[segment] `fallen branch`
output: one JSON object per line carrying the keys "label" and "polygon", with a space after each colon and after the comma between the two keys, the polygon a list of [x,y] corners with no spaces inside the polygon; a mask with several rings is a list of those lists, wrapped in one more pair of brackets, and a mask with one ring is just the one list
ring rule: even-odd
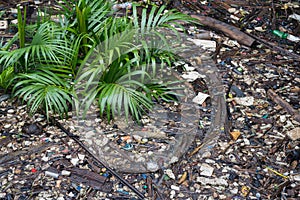
{"label": "fallen branch", "polygon": [[293,116],[294,119],[298,122],[300,122],[300,115],[298,111],[294,109],[291,105],[280,97],[279,96],[279,95],[275,93],[272,89],[269,89],[267,92],[268,95],[271,99],[273,101],[277,104],[279,105],[286,110],[289,114]]}
{"label": "fallen branch", "polygon": [[241,31],[237,28],[235,27],[210,17],[197,15],[191,15],[191,17],[198,19],[201,24],[208,26],[212,28],[217,29],[221,31],[229,37],[233,39],[238,41],[239,43],[250,47],[254,43],[255,39],[245,33]]}

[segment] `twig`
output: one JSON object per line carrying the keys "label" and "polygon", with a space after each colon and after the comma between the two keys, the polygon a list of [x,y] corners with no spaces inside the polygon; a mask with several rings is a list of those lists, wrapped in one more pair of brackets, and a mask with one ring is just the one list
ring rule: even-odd
{"label": "twig", "polygon": [[80,141],[78,137],[69,131],[56,120],[53,117],[51,120],[53,124],[57,126],[59,128],[71,138],[83,148],[90,156],[103,166],[113,175],[118,179],[125,185],[129,188],[135,193],[142,199],[145,199],[145,196],[132,185],[123,178],[116,172],[99,159]]}
{"label": "twig", "polygon": [[271,89],[270,88],[267,92],[268,95],[272,100],[273,101],[277,104],[281,106],[283,108],[291,115],[293,115],[293,117],[296,121],[300,122],[300,115],[297,110],[296,110],[287,102],[280,97]]}

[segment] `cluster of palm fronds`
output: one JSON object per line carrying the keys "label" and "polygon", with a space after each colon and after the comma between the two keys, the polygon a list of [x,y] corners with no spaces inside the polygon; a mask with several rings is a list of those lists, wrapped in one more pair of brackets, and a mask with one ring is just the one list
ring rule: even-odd
{"label": "cluster of palm fronds", "polygon": [[[187,21],[191,20],[189,17],[174,10],[166,11],[164,6],[158,7],[153,6],[149,9],[143,9],[140,17],[137,13],[137,5],[133,5],[132,17],[115,17],[110,2],[103,0],[65,0],[58,20],[52,22],[50,16],[45,15],[39,18],[37,22],[29,25],[26,21],[26,9],[18,12],[18,32],[14,38],[0,48],[0,87],[7,89],[11,88],[14,95],[26,101],[32,114],[42,108],[47,114],[58,114],[62,117],[66,117],[70,106],[77,107],[77,111],[85,113],[94,102],[98,102],[100,113],[105,113],[109,119],[116,113],[124,112],[127,118],[131,114],[136,120],[140,117],[143,111],[152,107],[152,97],[168,100],[171,93],[168,87],[168,83],[164,83],[164,87],[154,83],[156,71],[166,64],[170,64],[175,57],[167,37],[158,28],[163,27],[176,32],[173,25],[179,20]],[[11,46],[18,41],[18,48],[11,51]]]}

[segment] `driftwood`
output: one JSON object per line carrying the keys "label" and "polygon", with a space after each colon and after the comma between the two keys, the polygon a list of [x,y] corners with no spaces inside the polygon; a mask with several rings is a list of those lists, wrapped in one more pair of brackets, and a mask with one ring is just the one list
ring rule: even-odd
{"label": "driftwood", "polygon": [[192,15],[190,16],[198,20],[202,24],[221,31],[229,37],[233,39],[238,41],[239,43],[250,47],[254,43],[255,39],[245,33],[241,31],[237,28],[235,27],[210,17],[203,16],[197,15]]}
{"label": "driftwood", "polygon": [[279,105],[286,110],[289,114],[293,116],[294,119],[298,122],[300,122],[300,115],[298,111],[293,108],[290,104],[280,97],[271,89],[270,88],[267,92],[268,95],[272,100],[273,101],[277,104]]}

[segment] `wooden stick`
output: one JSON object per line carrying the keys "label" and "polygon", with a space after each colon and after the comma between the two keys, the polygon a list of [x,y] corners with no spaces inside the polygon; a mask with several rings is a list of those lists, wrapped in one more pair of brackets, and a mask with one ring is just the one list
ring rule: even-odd
{"label": "wooden stick", "polygon": [[210,17],[197,15],[191,15],[191,17],[198,19],[201,24],[217,29],[221,31],[229,37],[233,39],[238,41],[239,43],[250,47],[254,43],[255,39],[245,33],[241,31],[237,28],[235,27]]}
{"label": "wooden stick", "polygon": [[279,95],[275,93],[272,89],[269,89],[267,92],[268,95],[272,100],[273,101],[277,104],[281,106],[283,108],[291,115],[293,115],[293,117],[296,121],[300,122],[300,115],[298,111],[294,109],[291,105],[280,97],[279,96]]}

